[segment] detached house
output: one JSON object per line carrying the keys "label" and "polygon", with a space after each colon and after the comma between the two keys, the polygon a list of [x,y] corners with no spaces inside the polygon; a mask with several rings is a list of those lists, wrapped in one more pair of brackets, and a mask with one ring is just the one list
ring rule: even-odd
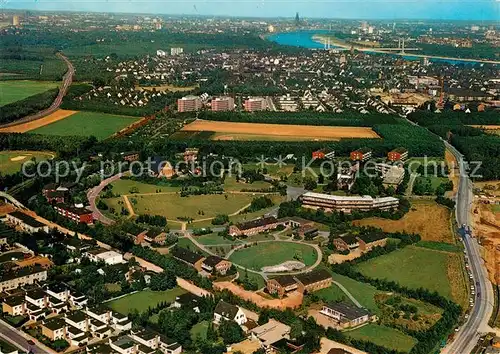
{"label": "detached house", "polygon": [[210,256],[203,260],[203,261],[201,265],[202,269],[203,269],[209,273],[215,273],[213,272],[223,275],[225,275],[227,271],[231,268],[232,264],[230,261],[221,258],[217,256]]}
{"label": "detached house", "polygon": [[220,324],[222,320],[232,321],[236,322],[240,326],[246,323],[247,319],[245,314],[240,307],[227,303],[221,300],[217,305],[214,311],[214,324]]}

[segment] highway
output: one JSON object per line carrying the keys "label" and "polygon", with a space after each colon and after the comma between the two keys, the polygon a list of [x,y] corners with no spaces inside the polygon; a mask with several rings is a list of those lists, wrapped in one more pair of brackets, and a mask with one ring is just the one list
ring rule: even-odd
{"label": "highway", "polygon": [[456,354],[459,353],[471,353],[479,338],[480,334],[489,330],[488,323],[493,311],[494,296],[492,286],[488,278],[488,274],[481,257],[477,240],[472,236],[468,230],[470,223],[470,210],[473,196],[472,191],[472,183],[467,174],[465,162],[462,155],[451,145],[445,142],[446,147],[454,154],[458,162],[460,170],[459,187],[456,199],[456,218],[459,226],[465,225],[466,227],[461,229],[464,241],[465,249],[474,283],[475,287],[475,291],[474,304],[465,323],[462,325],[452,341],[442,350],[442,353]]}
{"label": "highway", "polygon": [[47,108],[43,110],[32,115],[27,116],[13,122],[7,123],[0,126],[0,128],[4,128],[18,125],[33,121],[44,117],[58,110],[61,104],[63,99],[72,83],[73,77],[75,72],[74,68],[72,64],[65,56],[60,53],[55,54],[62,60],[66,63],[67,67],[67,71],[63,77],[62,85],[59,89],[59,93],[51,105]]}

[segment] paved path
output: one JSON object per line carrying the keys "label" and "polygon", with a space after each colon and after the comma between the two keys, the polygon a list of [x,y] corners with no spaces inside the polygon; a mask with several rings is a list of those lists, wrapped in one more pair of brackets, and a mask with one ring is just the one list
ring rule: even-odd
{"label": "paved path", "polygon": [[97,186],[87,191],[87,198],[90,204],[89,208],[93,213],[94,219],[98,220],[102,223],[106,225],[110,225],[115,223],[115,221],[103,215],[96,205],[96,199],[105,187],[121,178],[123,176],[123,172],[118,174],[104,180]]}
{"label": "paved path", "polygon": [[12,122],[6,124],[0,125],[0,128],[4,128],[18,125],[33,121],[42,118],[51,114],[58,110],[61,104],[63,99],[72,83],[73,78],[75,71],[73,66],[71,62],[61,53],[57,53],[56,55],[67,64],[67,71],[63,77],[62,85],[57,96],[51,105],[47,108],[39,112],[32,115],[27,116]]}
{"label": "paved path", "polygon": [[340,283],[335,281],[332,282],[339,287],[348,297],[357,307],[362,308],[364,308],[363,307],[351,293]]}
{"label": "paved path", "polygon": [[[0,337],[13,345],[18,348],[25,352],[29,352],[30,351],[35,354],[57,353],[36,340],[32,339],[29,335],[25,333],[20,330],[16,329],[7,323],[0,319]],[[28,344],[27,340],[33,340],[35,345]]]}

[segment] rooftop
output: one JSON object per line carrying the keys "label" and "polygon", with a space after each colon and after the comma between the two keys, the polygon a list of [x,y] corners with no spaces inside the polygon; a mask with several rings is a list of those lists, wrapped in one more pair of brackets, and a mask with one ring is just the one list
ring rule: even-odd
{"label": "rooftop", "polygon": [[368,311],[362,308],[359,308],[344,302],[339,302],[341,303],[328,303],[327,307],[340,313],[346,318],[349,320],[353,320],[370,314]]}
{"label": "rooftop", "polygon": [[24,223],[32,227],[36,228],[40,228],[45,226],[46,225],[38,221],[32,217],[22,212],[18,211],[15,211],[8,214],[9,215],[15,218],[20,220]]}
{"label": "rooftop", "polygon": [[171,251],[172,256],[179,259],[191,264],[194,264],[203,258],[203,256],[184,248],[175,246]]}
{"label": "rooftop", "polygon": [[296,282],[295,278],[291,275],[280,275],[273,278],[271,279],[274,280],[280,285],[283,287],[287,287],[296,284]]}
{"label": "rooftop", "polygon": [[214,311],[214,313],[218,314],[223,317],[226,318],[230,319],[234,319],[239,310],[239,307],[220,300],[216,307]]}
{"label": "rooftop", "polygon": [[275,217],[271,216],[267,217],[264,217],[237,224],[238,229],[242,231],[264,226],[275,223],[278,221]]}
{"label": "rooftop", "polygon": [[220,263],[220,262],[224,260],[220,257],[212,255],[210,256],[209,256],[203,261],[203,265],[204,264],[210,267],[213,267]]}
{"label": "rooftop", "polygon": [[332,277],[325,269],[322,269],[318,270],[314,270],[310,272],[297,275],[297,278],[302,284],[307,285],[313,284],[327,279],[331,279]]}

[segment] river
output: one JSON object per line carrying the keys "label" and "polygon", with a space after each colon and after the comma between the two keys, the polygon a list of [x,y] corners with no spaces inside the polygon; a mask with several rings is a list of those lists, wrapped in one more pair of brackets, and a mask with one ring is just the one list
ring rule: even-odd
{"label": "river", "polygon": [[[318,41],[313,39],[314,36],[324,34],[328,34],[329,30],[303,30],[305,31],[285,32],[272,34],[266,37],[269,40],[282,45],[293,46],[311,49],[324,49],[324,45]],[[428,58],[430,62],[445,63],[455,65],[479,65],[483,63],[471,60],[462,60],[458,58],[449,59],[441,58]],[[385,54],[381,53],[372,53],[379,55],[388,55],[401,57],[407,60],[422,60],[422,57],[409,54],[403,55],[395,53],[389,53]],[[330,48],[340,49],[342,50],[343,48],[331,45]],[[365,51],[365,53],[370,53],[370,51]]]}

